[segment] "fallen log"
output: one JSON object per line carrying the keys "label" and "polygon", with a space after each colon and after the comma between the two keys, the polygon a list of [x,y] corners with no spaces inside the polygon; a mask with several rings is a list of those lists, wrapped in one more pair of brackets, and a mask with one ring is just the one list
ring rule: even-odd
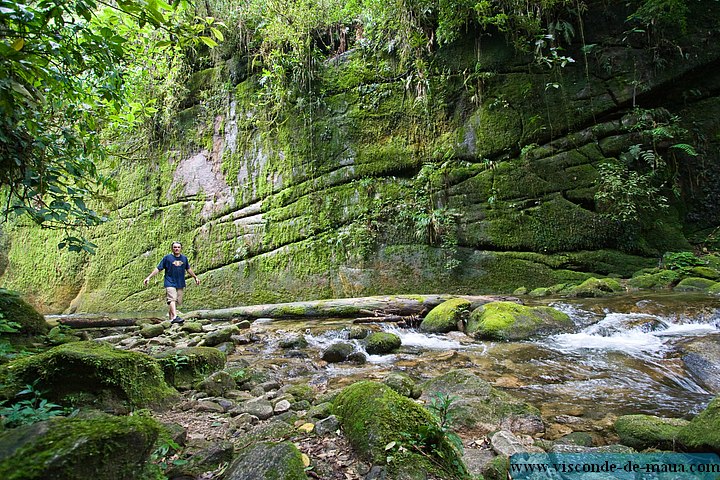
{"label": "fallen log", "polygon": [[519,298],[504,296],[477,296],[442,294],[429,294],[427,295],[401,295],[362,297],[257,305],[241,306],[221,309],[205,310],[198,310],[185,313],[184,318],[220,320],[237,319],[278,318],[353,318],[377,316],[380,322],[382,317],[387,315],[408,316],[418,315],[428,312],[433,308],[447,300],[454,298],[464,298],[471,302],[471,309],[483,304],[496,301],[512,301],[520,303]]}
{"label": "fallen log", "polygon": [[99,317],[61,317],[56,320],[58,324],[80,329],[89,328],[112,327],[118,327],[135,326],[137,319],[135,318],[121,318]]}

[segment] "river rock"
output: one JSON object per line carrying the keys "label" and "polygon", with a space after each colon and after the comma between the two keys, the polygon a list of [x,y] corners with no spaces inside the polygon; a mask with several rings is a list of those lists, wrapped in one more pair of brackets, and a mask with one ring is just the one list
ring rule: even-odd
{"label": "river rock", "polygon": [[523,444],[520,439],[511,432],[502,430],[497,432],[490,437],[490,443],[494,451],[499,455],[510,456],[517,453],[529,452],[533,451],[538,453],[543,451],[537,447],[529,447]]}
{"label": "river rock", "polygon": [[272,404],[268,400],[260,399],[255,399],[245,402],[238,406],[235,410],[240,413],[247,413],[260,419],[261,420],[266,420],[273,416],[274,409]]}
{"label": "river rock", "polygon": [[7,479],[120,480],[129,480],[139,478],[151,478],[148,466],[150,457],[161,430],[160,424],[153,419],[145,416],[114,416],[97,413],[89,417],[57,418],[8,430],[0,434],[0,478]]}
{"label": "river rock", "polygon": [[392,333],[386,332],[372,332],[365,340],[365,347],[368,354],[372,355],[379,354],[379,355],[391,353],[396,350],[401,346],[401,341],[400,337]]}
{"label": "river rock", "polygon": [[224,478],[228,480],[244,480],[273,478],[291,480],[297,480],[306,478],[305,469],[301,453],[293,443],[289,442],[276,443],[266,442],[259,442],[240,452],[238,456],[226,470]]}
{"label": "river rock", "polygon": [[404,396],[415,399],[419,398],[422,392],[420,387],[416,385],[414,381],[410,377],[405,374],[399,373],[391,373],[383,379],[382,383],[388,386],[398,393]]}
{"label": "river rock", "polygon": [[[405,474],[416,475],[420,472],[438,472],[438,466],[442,466],[441,474],[449,471],[458,473],[458,467],[464,472],[465,468],[459,453],[444,436],[440,437],[427,438],[427,442],[434,442],[437,448],[420,455],[410,450],[393,449],[393,445],[400,445],[403,441],[403,434],[416,439],[428,434],[426,426],[436,422],[430,412],[410,399],[399,394],[387,386],[380,383],[362,380],[343,389],[334,399],[335,412],[349,441],[360,456],[376,465],[386,465],[388,456],[392,456],[396,459],[387,466],[393,470],[408,469]],[[414,475],[407,478],[419,478]]]}
{"label": "river rock", "polygon": [[675,448],[675,443],[681,428],[687,425],[689,421],[682,419],[672,419],[664,418],[648,415],[625,415],[617,418],[614,426],[615,430],[619,437],[622,444],[640,450],[651,448],[667,449],[671,450]]}
{"label": "river rock", "polygon": [[490,302],[475,309],[470,316],[466,329],[467,333],[477,339],[482,339],[516,341],[570,331],[574,328],[574,324],[568,315],[553,308],[544,306],[530,307],[512,302]]}
{"label": "river rock", "polygon": [[189,457],[186,462],[179,465],[175,464],[171,464],[165,474],[167,478],[173,479],[192,478],[203,478],[203,474],[210,472],[216,469],[221,465],[228,463],[232,461],[234,448],[232,443],[227,441],[216,441]]}
{"label": "river rock", "polygon": [[349,355],[352,354],[355,348],[352,344],[345,342],[336,342],[327,347],[321,354],[321,359],[329,363],[337,363],[346,361]]}
{"label": "river rock", "polygon": [[419,328],[423,331],[433,333],[445,333],[456,330],[462,330],[470,312],[471,301],[460,298],[456,298],[448,300],[433,308],[425,317],[421,323]]}
{"label": "river rock", "polygon": [[222,343],[232,341],[232,336],[241,332],[237,326],[233,325],[234,326],[227,327],[207,333],[204,338],[203,342],[203,346],[210,347],[216,346]]}
{"label": "river rock", "polygon": [[541,424],[540,412],[534,407],[494,387],[467,369],[456,369],[434,378],[422,384],[422,394],[420,398],[427,404],[434,401],[438,401],[438,396],[451,399],[450,407],[456,426],[472,428],[481,425],[491,428],[499,426],[503,421],[517,417],[535,417]]}
{"label": "river rock", "polygon": [[294,349],[305,348],[308,346],[308,342],[304,335],[298,332],[294,332],[286,335],[280,339],[279,344],[280,348],[287,349]]}
{"label": "river rock", "polygon": [[289,401],[285,399],[278,401],[274,406],[273,410],[276,415],[279,414],[289,411],[291,407],[291,405],[290,401]]}
{"label": "river rock", "polygon": [[693,338],[683,344],[680,348],[684,353],[682,359],[685,366],[708,390],[714,393],[720,393],[720,336],[715,335],[703,338]]}
{"label": "river rock", "polygon": [[236,389],[236,383],[233,377],[227,372],[223,371],[219,371],[213,373],[199,383],[197,387],[200,390],[212,396],[222,396],[227,392]]}

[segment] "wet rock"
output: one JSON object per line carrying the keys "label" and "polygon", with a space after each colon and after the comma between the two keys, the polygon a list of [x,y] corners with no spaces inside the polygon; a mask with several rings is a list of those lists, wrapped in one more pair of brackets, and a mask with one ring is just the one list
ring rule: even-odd
{"label": "wet rock", "polygon": [[372,331],[369,327],[355,325],[349,328],[348,339],[355,339],[360,340],[366,338]]}
{"label": "wet rock", "polygon": [[358,365],[363,365],[367,363],[367,356],[362,352],[358,351],[354,351],[347,357],[347,361]]}
{"label": "wet rock", "polygon": [[216,348],[227,356],[231,355],[236,351],[236,347],[234,342],[230,341],[228,342],[224,342],[214,347]]}
{"label": "wet rock", "polygon": [[346,361],[349,355],[354,352],[355,348],[352,344],[344,342],[336,342],[325,349],[321,354],[321,359],[329,363],[338,363]]}
{"label": "wet rock", "polygon": [[517,453],[521,453],[531,451],[542,451],[536,447],[529,447],[523,444],[519,438],[509,431],[501,430],[490,437],[490,443],[494,451],[499,455],[510,456]]}
{"label": "wet rock", "polygon": [[694,338],[683,344],[680,348],[684,353],[682,359],[685,366],[708,390],[714,393],[720,393],[720,338],[716,335],[711,337],[701,338]]}
{"label": "wet rock", "polygon": [[180,330],[189,334],[196,334],[203,333],[203,325],[199,322],[186,322],[181,326]]}
{"label": "wet rock", "polygon": [[618,417],[614,426],[622,444],[640,450],[648,448],[673,449],[681,427],[687,425],[689,421],[682,419],[672,419],[664,418],[648,415],[626,415]]}
{"label": "wet rock", "polygon": [[716,396],[709,404],[705,410],[695,417],[686,425],[682,427],[678,433],[677,437],[680,442],[687,447],[695,451],[708,451],[720,453],[720,396]]}
{"label": "wet rock", "polygon": [[400,337],[392,333],[384,332],[374,332],[367,336],[365,346],[367,353],[371,355],[380,354],[388,354],[398,349],[401,345],[401,341]]}
{"label": "wet rock", "polygon": [[512,302],[490,302],[475,309],[470,316],[466,329],[467,334],[477,339],[503,340],[510,341],[523,340],[535,337],[544,336],[570,331],[574,328],[574,324],[568,315],[551,307],[530,307]]}
{"label": "wet rock", "polygon": [[228,480],[243,480],[272,478],[283,479],[300,479],[306,477],[305,470],[301,454],[297,447],[291,442],[284,442],[277,444],[266,442],[261,442],[241,451],[238,456],[227,469],[224,478]]}
{"label": "wet rock", "polygon": [[280,339],[279,344],[280,348],[287,349],[294,349],[307,348],[308,344],[307,340],[303,334],[295,332],[286,335]]}
{"label": "wet rock", "polygon": [[237,321],[236,326],[241,330],[245,330],[251,328],[252,323],[248,320],[242,320],[238,322]]}

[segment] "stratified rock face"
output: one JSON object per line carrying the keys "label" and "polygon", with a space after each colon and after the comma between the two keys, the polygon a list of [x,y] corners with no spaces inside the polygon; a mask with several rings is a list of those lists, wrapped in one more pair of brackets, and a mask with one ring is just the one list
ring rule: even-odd
{"label": "stratified rock face", "polygon": [[[317,72],[313,97],[290,106],[275,123],[269,122],[257,105],[258,79],[234,77],[231,87],[225,58],[211,68],[193,73],[171,131],[151,147],[141,160],[125,162],[114,171],[119,184],[113,221],[92,231],[98,254],[89,258],[66,254],[45,255],[47,246],[58,243],[54,233],[25,227],[9,229],[8,265],[0,283],[21,292],[44,312],[68,310],[89,311],[156,310],[165,308],[160,281],[144,289],[141,281],[169,250],[170,241],[180,240],[203,285],[189,285],[185,298],[188,309],[352,296],[416,292],[501,293],[565,283],[579,284],[590,276],[625,275],[655,265],[664,251],[689,250],[688,232],[702,239],[702,229],[720,224],[718,172],[720,100],[715,94],[720,78],[716,2],[705,0],[694,24],[672,41],[677,47],[664,51],[641,35],[624,43],[627,15],[605,5],[589,5],[583,39],[566,46],[563,53],[576,61],[550,71],[526,55],[518,55],[503,36],[471,33],[454,43],[437,48],[432,60],[429,96],[413,102],[403,73],[381,68],[358,48]],[[604,215],[606,206],[595,198],[603,163],[620,161],[641,169],[653,148],[678,174],[670,181],[681,196],[667,195],[672,209],[642,212],[638,221],[623,221]],[[672,132],[676,126],[692,131],[695,138],[657,138],[659,131]],[[673,145],[691,143],[702,153],[696,158]],[[619,213],[632,216],[631,204]]]}

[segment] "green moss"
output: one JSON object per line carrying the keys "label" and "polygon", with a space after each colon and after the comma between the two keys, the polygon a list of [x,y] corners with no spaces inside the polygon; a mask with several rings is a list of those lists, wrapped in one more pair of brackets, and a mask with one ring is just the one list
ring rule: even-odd
{"label": "green moss", "polygon": [[569,294],[572,296],[588,298],[601,297],[617,293],[623,292],[625,289],[617,280],[609,278],[603,278],[601,279],[592,277],[594,278],[589,278],[579,285],[570,289]]}
{"label": "green moss", "polygon": [[549,307],[530,307],[511,302],[491,302],[477,308],[472,312],[466,328],[467,333],[479,339],[508,340],[521,340],[536,336],[557,333],[570,329],[573,325],[572,321],[568,315]]}
{"label": "green moss", "polygon": [[372,355],[375,354],[385,354],[390,353],[398,349],[401,345],[401,341],[400,337],[392,333],[384,332],[373,332],[368,335],[365,340],[365,345],[367,353]]}
{"label": "green moss", "polygon": [[435,307],[425,317],[420,325],[420,329],[424,331],[438,333],[445,333],[454,330],[459,330],[458,325],[464,321],[469,313],[471,302],[465,299],[457,298],[448,300]]}
{"label": "green moss", "polygon": [[714,286],[716,282],[712,280],[706,278],[692,277],[682,279],[673,289],[674,291],[683,292],[708,292],[710,288]]}
{"label": "green moss", "polygon": [[177,393],[165,383],[159,364],[151,357],[142,353],[119,350],[108,344],[83,341],[61,345],[34,356],[15,360],[8,364],[2,376],[8,398],[31,382],[37,382],[36,389],[46,390],[48,399],[64,404],[72,403],[69,399],[89,394],[100,407],[107,404],[112,405],[116,402],[125,403],[132,408],[139,408],[161,403]]}
{"label": "green moss", "polygon": [[717,281],[720,279],[720,273],[717,269],[703,266],[697,266],[690,269],[690,275],[694,277],[699,277]]}
{"label": "green moss", "polygon": [[44,317],[20,297],[19,294],[0,288],[0,318],[8,322],[14,322],[19,324],[18,331],[12,335],[22,334],[27,335],[44,335],[48,333],[50,329]]}
{"label": "green moss", "polygon": [[[465,468],[459,455],[446,440],[428,427],[436,425],[432,415],[422,407],[408,398],[400,395],[385,385],[369,381],[362,381],[345,388],[338,394],[333,403],[335,411],[339,418],[344,431],[353,447],[364,458],[376,464],[387,465],[389,457],[393,457],[388,466],[391,471],[404,464],[418,464],[430,472],[443,473],[442,478],[462,478],[465,474]],[[424,455],[414,454],[414,447],[410,446],[409,441],[416,443],[424,450]],[[396,446],[407,445],[406,450],[402,451],[387,447],[392,441]]]}
{"label": "green moss", "polygon": [[670,289],[680,278],[680,274],[673,270],[662,270],[656,273],[642,274],[635,276],[628,280],[627,284],[630,288],[643,289]]}
{"label": "green moss", "polygon": [[74,480],[92,479],[103,480],[150,480],[156,478],[157,472],[153,472],[148,461],[160,432],[161,426],[153,419],[139,416],[117,417],[103,415],[92,418],[60,418],[4,432],[0,438],[0,477],[6,480]]}
{"label": "green moss", "polygon": [[626,415],[618,418],[614,425],[615,430],[619,437],[622,444],[629,446],[638,450],[643,450],[651,448],[656,448],[668,450],[675,450],[676,446],[676,438],[681,428],[687,425],[688,421],[681,419],[669,419],[646,415]]}
{"label": "green moss", "polygon": [[173,386],[181,388],[189,388],[212,373],[220,370],[225,366],[226,356],[222,351],[212,347],[189,347],[179,349],[166,351],[155,357],[162,368],[166,381]]}
{"label": "green moss", "polygon": [[685,446],[694,451],[711,451],[716,453],[720,453],[720,397],[715,397],[709,404],[705,410],[695,417],[685,426],[680,429],[677,438]]}

